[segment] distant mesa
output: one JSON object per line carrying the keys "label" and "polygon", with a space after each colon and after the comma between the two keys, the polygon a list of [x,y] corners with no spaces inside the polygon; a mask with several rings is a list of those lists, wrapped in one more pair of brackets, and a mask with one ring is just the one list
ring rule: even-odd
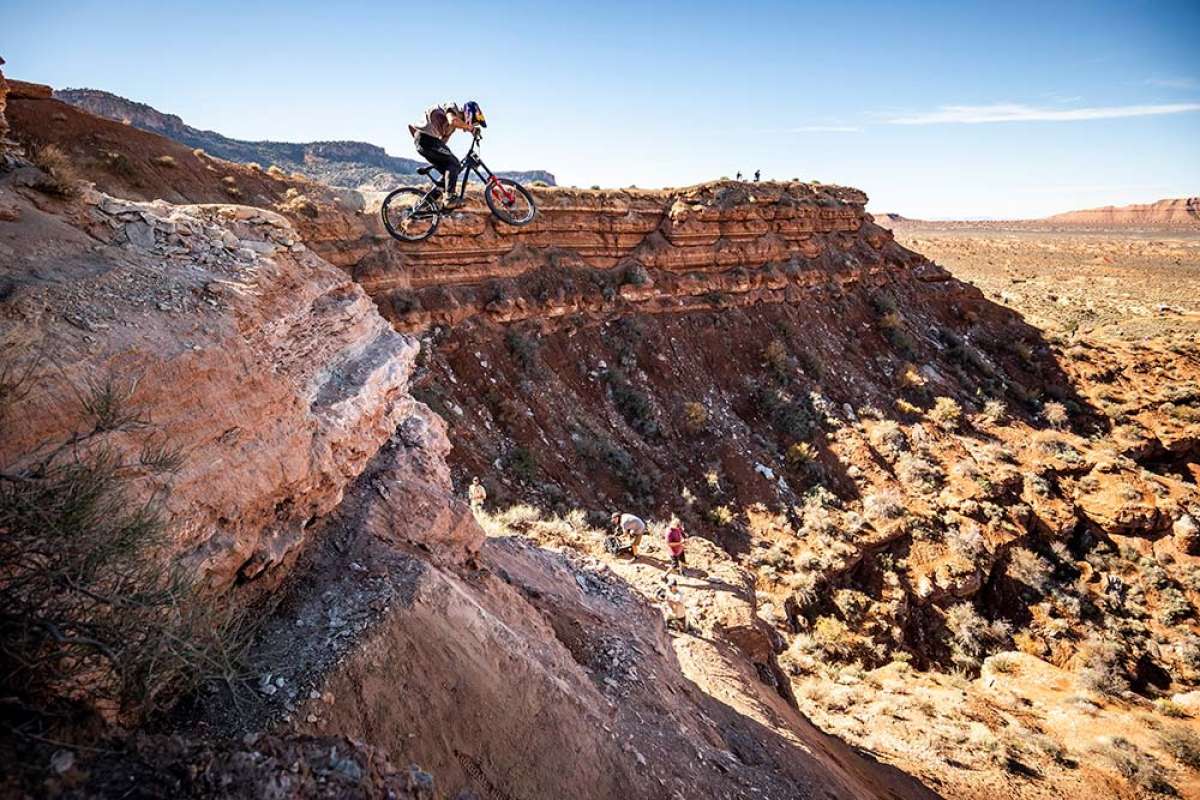
{"label": "distant mesa", "polygon": [[[289,172],[296,172],[331,186],[387,191],[400,185],[424,183],[427,179],[416,174],[416,169],[424,165],[423,161],[391,156],[380,146],[361,141],[330,141],[299,143],[239,140],[188,125],[179,116],[162,112],[150,106],[104,91],[92,89],[67,89],[53,91],[53,97],[91,113],[127,124],[142,130],[158,134],[224,159],[242,163],[258,163],[264,167],[275,165]],[[498,173],[524,182],[541,181],[555,186],[555,175],[543,170]]]}
{"label": "distant mesa", "polygon": [[1200,228],[1200,197],[1164,199],[1154,203],[1104,207],[1072,211],[1041,218],[969,220],[942,220],[909,218],[893,212],[871,213],[877,224],[887,227],[921,228],[925,227],[946,228],[1017,228],[1034,230],[1058,227],[1135,228],[1139,227],[1176,228]]}
{"label": "distant mesa", "polygon": [[1072,211],[1047,217],[1046,221],[1059,224],[1101,225],[1200,226],[1200,197],[1165,199],[1153,203],[1106,207]]}

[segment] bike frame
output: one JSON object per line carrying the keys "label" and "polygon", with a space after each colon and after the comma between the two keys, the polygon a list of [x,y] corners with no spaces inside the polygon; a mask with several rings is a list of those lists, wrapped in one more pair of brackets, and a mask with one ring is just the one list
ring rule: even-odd
{"label": "bike frame", "polygon": [[[472,144],[468,152],[460,162],[460,170],[462,174],[461,184],[456,194],[456,198],[463,198],[472,173],[476,174],[485,186],[485,191],[499,189],[508,203],[514,202],[515,196],[512,192],[499,183],[499,179],[482,161],[475,151],[482,137],[477,134],[473,137]],[[441,184],[430,176],[430,180],[436,185]]]}

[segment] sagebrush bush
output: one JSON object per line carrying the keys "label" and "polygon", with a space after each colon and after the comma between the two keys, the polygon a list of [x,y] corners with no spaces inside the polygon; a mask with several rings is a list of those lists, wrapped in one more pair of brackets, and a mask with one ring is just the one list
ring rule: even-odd
{"label": "sagebrush bush", "polygon": [[883,420],[870,430],[869,439],[873,447],[889,461],[893,461],[909,448],[909,442],[903,428],[893,420]]}
{"label": "sagebrush bush", "polygon": [[709,419],[709,413],[705,405],[699,402],[689,402],[684,404],[684,415],[686,428],[693,433],[697,433],[702,431],[707,427]]}
{"label": "sagebrush bush", "polygon": [[1110,743],[1099,746],[1095,752],[1103,758],[1121,775],[1135,786],[1148,791],[1171,795],[1177,794],[1167,772],[1153,756],[1140,750],[1136,745],[1121,737],[1113,737]]}
{"label": "sagebrush bush", "polygon": [[952,398],[943,396],[936,398],[934,405],[927,415],[932,422],[944,430],[950,431],[957,430],[961,425],[963,414],[960,404]]}
{"label": "sagebrush bush", "polygon": [[1163,749],[1183,765],[1195,770],[1200,770],[1200,735],[1190,727],[1180,724],[1171,724],[1159,734],[1159,741]]}
{"label": "sagebrush bush", "polygon": [[[179,453],[161,441],[131,401],[133,386],[106,380],[91,384],[80,394],[79,429],[63,441],[42,443],[34,460],[0,466],[0,593],[0,694],[52,720],[102,710],[124,721],[134,721],[167,706],[187,690],[212,677],[231,678],[244,627],[235,615],[218,613],[196,599],[190,575],[163,559],[159,550],[170,538],[162,507],[164,478],[180,465]],[[111,443],[114,438],[143,440],[136,456]],[[3,390],[0,405],[13,395]],[[0,419],[1,434],[10,420]]]}
{"label": "sagebrush bush", "polygon": [[81,178],[69,156],[58,146],[51,144],[39,147],[32,153],[32,161],[44,173],[34,184],[34,188],[47,194],[63,197],[71,197],[78,193]]}
{"label": "sagebrush bush", "polygon": [[870,518],[880,520],[897,519],[906,515],[907,511],[903,501],[903,495],[896,489],[890,487],[877,490],[864,497],[863,503],[864,513]]}
{"label": "sagebrush bush", "polygon": [[176,161],[172,155],[165,154],[156,157],[152,159],[153,163],[159,166],[170,168],[174,168],[176,165]]}
{"label": "sagebrush bush", "polygon": [[1008,415],[1007,406],[1000,400],[993,399],[986,402],[980,415],[983,420],[993,425],[997,425],[1005,421]]}
{"label": "sagebrush bush", "polygon": [[1050,402],[1045,404],[1042,414],[1048,423],[1054,427],[1060,429],[1068,426],[1070,419],[1067,409],[1062,403],[1056,402]]}
{"label": "sagebrush bush", "polygon": [[1021,583],[1040,594],[1045,592],[1049,585],[1052,573],[1052,567],[1043,557],[1024,547],[1014,547],[1009,551],[1005,571],[1006,575],[1010,578]]}

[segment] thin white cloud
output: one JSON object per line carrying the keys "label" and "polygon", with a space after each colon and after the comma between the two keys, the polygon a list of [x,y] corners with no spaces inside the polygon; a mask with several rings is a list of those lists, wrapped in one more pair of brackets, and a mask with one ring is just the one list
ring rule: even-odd
{"label": "thin white cloud", "polygon": [[810,125],[808,126],[802,126],[791,129],[789,132],[796,133],[813,133],[836,132],[861,132],[862,128],[857,126],[839,125]]}
{"label": "thin white cloud", "polygon": [[1195,78],[1185,77],[1153,77],[1145,80],[1144,84],[1161,88],[1180,89],[1192,89],[1197,88],[1200,84]]}
{"label": "thin white cloud", "polygon": [[957,124],[972,124],[1010,122],[1056,121],[1061,122],[1136,117],[1200,111],[1200,103],[1187,103],[1094,107],[1067,109],[1038,107],[1019,104],[998,103],[979,106],[942,106],[937,111],[921,112],[898,116],[887,120],[890,124],[905,125]]}

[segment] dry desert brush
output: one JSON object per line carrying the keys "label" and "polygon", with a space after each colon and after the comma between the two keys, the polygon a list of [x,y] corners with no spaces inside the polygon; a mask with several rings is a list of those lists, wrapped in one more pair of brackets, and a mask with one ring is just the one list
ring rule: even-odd
{"label": "dry desert brush", "polygon": [[[96,712],[110,720],[135,721],[163,708],[204,680],[233,677],[241,626],[234,618],[197,601],[191,580],[161,553],[169,527],[162,507],[169,475],[182,463],[178,452],[160,441],[147,419],[130,404],[134,386],[106,379],[90,385],[78,395],[78,426],[74,433],[0,465],[0,689],[8,701],[3,722],[22,729],[50,729]],[[17,420],[11,412],[30,371],[0,370],[0,435]]]}

